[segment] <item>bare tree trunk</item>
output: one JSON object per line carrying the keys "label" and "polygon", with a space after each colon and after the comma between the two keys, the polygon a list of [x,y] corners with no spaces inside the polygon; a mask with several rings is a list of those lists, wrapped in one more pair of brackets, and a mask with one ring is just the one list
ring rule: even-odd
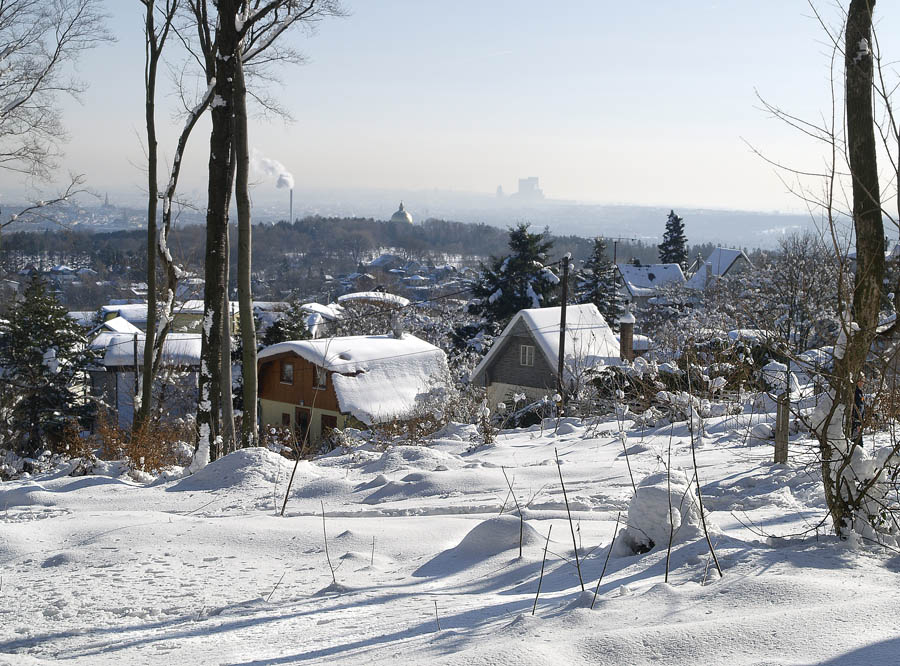
{"label": "bare tree trunk", "polygon": [[[851,312],[842,325],[847,342],[843,353],[836,351],[832,404],[819,433],[820,448],[826,499],[835,530],[839,535],[852,528],[852,518],[862,498],[844,481],[844,472],[850,463],[851,451],[836,451],[849,446],[846,422],[831,424],[832,420],[848,418],[852,411],[856,379],[861,371],[876,333],[884,272],[884,237],[876,154],[875,128],[873,114],[873,95],[872,15],[876,0],[851,0],[847,16],[844,47],[845,55],[845,92],[847,149],[852,180],[853,210],[857,260]],[[841,437],[834,437],[838,424],[844,433]]]}
{"label": "bare tree trunk", "polygon": [[228,211],[232,181],[232,151],[231,120],[237,39],[235,20],[237,13],[237,0],[217,0],[219,18],[216,25],[215,47],[212,53],[207,55],[208,73],[214,70],[214,96],[211,106],[212,127],[210,141],[205,274],[204,313],[202,327],[201,370],[199,380],[199,400],[197,416],[198,447],[209,446],[211,461],[221,455],[220,445],[222,430],[220,417],[222,378],[222,357],[223,307],[227,293],[226,276]]}
{"label": "bare tree trunk", "polygon": [[227,454],[235,450],[236,437],[234,423],[232,361],[231,357],[232,347],[231,329],[232,317],[230,294],[230,234],[226,233],[226,255],[227,259],[225,263],[225,297],[223,305],[222,355],[221,384],[221,406],[223,427],[222,432],[222,454]]}
{"label": "bare tree trunk", "polygon": [[258,444],[257,415],[257,343],[252,304],[251,269],[252,235],[251,204],[249,194],[249,156],[246,99],[246,88],[241,57],[236,59],[236,69],[234,97],[234,149],[236,164],[235,194],[238,218],[238,291],[240,330],[242,350],[243,409],[241,443],[242,447],[252,447]]}
{"label": "bare tree trunk", "polygon": [[164,12],[164,22],[159,33],[156,29],[155,20],[156,0],[141,0],[145,7],[145,115],[147,138],[148,180],[147,203],[147,280],[148,290],[147,317],[142,374],[142,387],[139,406],[132,426],[135,432],[145,424],[152,407],[152,392],[155,376],[154,342],[157,323],[157,289],[156,278],[157,256],[157,216],[159,191],[157,181],[158,159],[158,145],[155,120],[155,97],[158,66],[166,39],[178,4],[178,0],[167,0]]}

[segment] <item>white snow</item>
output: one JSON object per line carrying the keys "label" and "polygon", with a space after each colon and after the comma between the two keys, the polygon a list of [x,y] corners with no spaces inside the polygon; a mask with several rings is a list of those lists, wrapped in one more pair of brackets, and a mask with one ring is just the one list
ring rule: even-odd
{"label": "white snow", "polygon": [[650,296],[655,294],[659,287],[666,285],[677,286],[685,283],[685,278],[680,266],[676,264],[659,264],[636,266],[629,264],[616,264],[627,289],[633,297]]}
{"label": "white snow", "polygon": [[[103,465],[104,476],[69,477],[67,463],[48,473],[0,484],[0,664],[285,664],[500,665],[895,664],[900,636],[896,555],[872,547],[837,540],[816,524],[826,516],[820,481],[807,453],[814,441],[804,434],[792,437],[788,465],[772,465],[772,446],[745,438],[748,428],[775,415],[749,413],[708,419],[697,454],[707,518],[724,577],[719,579],[697,521],[689,431],[684,423],[639,428],[624,420],[627,463],[615,419],[550,421],[530,429],[501,431],[494,445],[471,450],[470,425],[448,428],[428,447],[390,446],[383,452],[366,445],[299,463],[284,519],[277,516],[294,463],[264,449],[241,450],[183,477],[176,471],[151,483],[137,483],[118,465]],[[559,453],[586,592],[581,591],[553,448]],[[639,556],[619,549],[642,532],[652,536],[656,547]],[[505,469],[523,512],[523,553],[519,558],[519,517],[500,468]],[[678,527],[664,584],[669,515]],[[664,465],[671,445],[673,513],[668,512],[669,489]],[[536,613],[531,616],[546,543],[547,555]],[[323,540],[323,504],[328,547],[336,584],[328,567]],[[609,550],[617,515],[622,519],[616,548]]]}
{"label": "white snow", "polygon": [[[102,364],[108,367],[133,367],[135,362],[135,338],[137,342],[137,365],[143,364],[145,337],[143,333],[139,334],[101,333],[91,343],[91,347],[95,349],[104,350]],[[162,362],[166,367],[181,366],[197,367],[200,365],[201,335],[192,333],[169,333],[166,337],[163,347],[162,356]]]}
{"label": "white snow", "polygon": [[719,247],[714,249],[706,259],[702,261],[697,270],[686,283],[686,289],[705,290],[708,277],[720,277],[726,274],[739,258],[743,257],[747,264],[752,265],[744,252],[739,249],[723,248]]}
{"label": "white snow", "polygon": [[409,300],[401,296],[385,292],[371,291],[365,292],[355,292],[342,295],[337,298],[338,304],[344,304],[350,302],[374,302],[401,307],[405,307],[411,304]]}
{"label": "white snow", "polygon": [[342,306],[335,304],[324,305],[315,302],[301,304],[300,309],[305,312],[318,315],[326,320],[331,321],[339,319],[343,316],[344,310]]}

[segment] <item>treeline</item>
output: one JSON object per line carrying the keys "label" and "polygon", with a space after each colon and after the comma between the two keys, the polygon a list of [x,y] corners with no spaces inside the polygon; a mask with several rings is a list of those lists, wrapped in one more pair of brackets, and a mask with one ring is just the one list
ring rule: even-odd
{"label": "treeline", "polygon": [[[506,255],[509,230],[480,223],[468,223],[431,219],[415,225],[364,218],[340,218],[315,216],[288,223],[254,225],[253,263],[257,272],[278,272],[300,270],[307,272],[347,273],[357,269],[359,264],[386,250],[401,253],[412,260],[441,262],[448,259],[475,266],[490,257]],[[146,232],[142,230],[101,232],[62,229],[31,232],[23,230],[4,234],[0,254],[0,267],[11,273],[39,257],[48,264],[65,264],[94,268],[101,276],[112,275],[138,280],[146,280]],[[187,268],[201,273],[205,246],[205,228],[199,225],[189,225],[174,229],[170,245],[178,261]],[[619,241],[615,248],[615,261],[622,263],[636,259],[645,264],[658,262],[658,247],[654,244],[641,241]],[[548,235],[553,243],[553,259],[570,252],[576,261],[588,259],[593,246],[590,238]],[[713,244],[696,244],[688,247],[689,263],[699,254],[705,257],[715,248]],[[613,259],[613,242],[607,242],[609,259]],[[236,255],[232,244],[232,263],[236,269]]]}

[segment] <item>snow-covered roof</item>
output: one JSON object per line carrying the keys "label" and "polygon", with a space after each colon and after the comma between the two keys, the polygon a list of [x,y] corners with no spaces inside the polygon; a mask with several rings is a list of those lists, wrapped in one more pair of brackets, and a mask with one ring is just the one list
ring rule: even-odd
{"label": "snow-covered roof", "polygon": [[289,304],[287,302],[271,301],[253,301],[252,306],[253,310],[263,312],[273,312],[285,311],[289,308]]}
{"label": "snow-covered roof", "polygon": [[[179,306],[176,306],[175,310],[175,314],[194,315],[202,316],[204,313],[204,300],[200,299],[191,299],[193,300],[188,300]],[[231,313],[237,313],[239,306],[238,301],[230,301]]]}
{"label": "snow-covered roof", "polygon": [[388,305],[392,305],[401,307],[405,307],[411,304],[409,300],[401,296],[385,292],[373,291],[367,291],[363,292],[356,292],[342,295],[337,298],[338,303],[344,303],[356,301],[371,302],[379,302]]}
{"label": "snow-covered roof", "polygon": [[337,304],[331,304],[325,305],[314,302],[301,304],[300,309],[305,312],[318,315],[327,320],[332,321],[339,319],[343,316],[343,307]]}
{"label": "snow-covered roof", "polygon": [[[568,380],[580,376],[585,370],[602,365],[618,365],[620,361],[620,349],[618,340],[594,304],[568,305],[567,310],[564,371]],[[553,370],[558,367],[559,356],[558,351],[561,307],[550,307],[520,310],[509,323],[471,375],[474,380],[500,351],[503,340],[510,335],[518,323],[522,322],[529,330]]]}
{"label": "snow-covered roof", "polygon": [[404,260],[396,254],[383,254],[368,263],[368,266],[378,268],[388,265],[398,265],[402,264]]}
{"label": "snow-covered roof", "polygon": [[89,328],[95,324],[95,320],[97,316],[97,312],[93,310],[88,311],[69,311],[67,314],[68,318],[72,319],[79,325],[85,328]]}
{"label": "snow-covered roof", "polygon": [[750,264],[749,259],[741,249],[715,248],[709,256],[703,261],[694,274],[686,283],[686,287],[690,289],[701,290],[707,286],[707,277],[720,277],[725,275],[742,256]]}
{"label": "snow-covered roof", "polygon": [[[94,349],[105,349],[102,364],[107,367],[134,367],[135,359],[135,336],[131,334],[104,332],[97,336],[90,346]],[[162,362],[164,366],[200,366],[201,335],[193,333],[168,333],[163,347]],[[142,365],[145,338],[143,334],[137,336],[137,364]]]}
{"label": "snow-covered roof", "polygon": [[341,411],[352,415],[367,425],[410,416],[415,410],[417,396],[445,382],[447,371],[446,357],[442,350],[410,334],[404,334],[400,339],[390,335],[338,337],[278,343],[258,352],[259,361],[287,352],[295,354],[318,366],[333,372],[332,381]]}
{"label": "snow-covered roof", "polygon": [[147,302],[141,303],[105,305],[100,307],[101,317],[105,319],[110,313],[123,318],[132,323],[146,323],[147,319]]}
{"label": "snow-covered roof", "polygon": [[647,336],[639,334],[634,334],[632,348],[636,351],[648,351],[652,343],[652,339]]}
{"label": "snow-covered roof", "polygon": [[51,273],[74,273],[75,269],[67,265],[54,265],[50,270]]}
{"label": "snow-covered roof", "polygon": [[629,292],[636,297],[653,295],[660,286],[667,285],[676,285],[685,283],[685,278],[680,266],[673,263],[671,264],[658,264],[637,266],[630,264],[617,264],[618,269]]}
{"label": "snow-covered roof", "polygon": [[135,335],[143,332],[138,328],[121,316],[117,316],[103,322],[100,326],[112,332],[119,333]]}

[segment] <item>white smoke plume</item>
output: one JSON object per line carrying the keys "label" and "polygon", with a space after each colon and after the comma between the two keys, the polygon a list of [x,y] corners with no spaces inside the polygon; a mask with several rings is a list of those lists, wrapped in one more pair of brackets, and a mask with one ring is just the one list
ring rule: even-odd
{"label": "white smoke plume", "polygon": [[276,160],[264,157],[254,148],[251,157],[251,167],[256,171],[269,177],[274,177],[276,180],[275,184],[278,189],[286,189],[294,189],[294,177],[281,163]]}

